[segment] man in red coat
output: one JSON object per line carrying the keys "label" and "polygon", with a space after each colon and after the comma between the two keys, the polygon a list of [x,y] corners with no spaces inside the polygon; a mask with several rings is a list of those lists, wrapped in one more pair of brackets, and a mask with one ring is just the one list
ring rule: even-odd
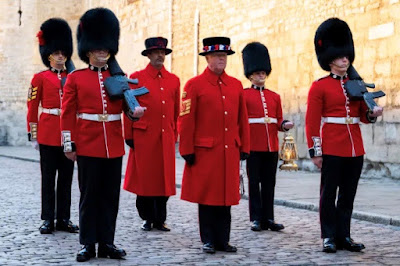
{"label": "man in red coat", "polygon": [[[27,119],[28,138],[36,148],[39,145],[41,171],[42,177],[42,188],[41,192],[42,200],[42,207],[41,218],[44,222],[39,229],[41,234],[51,234],[54,230],[54,219],[57,219],[56,229],[73,233],[78,232],[79,228],[70,221],[71,191],[74,163],[67,159],[64,155],[61,140],[60,120],[61,106],[61,102],[63,94],[62,81],[72,69],[66,69],[65,64],[67,60],[71,63],[71,57],[73,48],[71,30],[67,22],[61,19],[55,18],[51,18],[43,23],[37,36],[39,39],[39,47],[42,60],[45,66],[50,69],[35,74],[31,82],[27,104],[28,108]],[[38,120],[38,109],[40,104],[42,108],[42,112]],[[56,173],[58,172],[57,184],[56,182]],[[73,63],[68,64],[73,67]]]}
{"label": "man in red coat", "polygon": [[[95,8],[88,11],[81,17],[77,32],[79,58],[89,64],[88,68],[77,70],[70,74],[65,85],[62,107],[61,121],[62,135],[65,155],[72,160],[77,160],[78,166],[78,178],[81,195],[79,213],[80,221],[80,242],[83,246],[76,256],[78,262],[86,261],[96,256],[95,246],[98,242],[98,257],[109,257],[113,259],[121,259],[126,255],[125,251],[113,245],[118,211],[121,179],[122,156],[124,155],[124,141],[122,132],[121,113],[123,109],[123,100],[111,100],[109,94],[104,85],[104,81],[111,76],[108,63],[113,60],[118,51],[119,29],[119,22],[113,12],[104,8]],[[134,114],[138,118],[143,114],[143,110],[136,110]]]}
{"label": "man in red coat", "polygon": [[186,161],[183,177],[181,199],[199,204],[199,214],[200,234],[203,244],[203,251],[207,253],[215,253],[215,249],[230,252],[236,252],[237,248],[229,244],[231,217],[230,209],[232,205],[237,205],[240,199],[239,188],[239,162],[241,158],[246,159],[249,153],[249,126],[242,85],[240,81],[226,74],[224,70],[227,62],[227,56],[235,53],[231,49],[229,37],[210,37],[203,40],[204,49],[200,55],[205,56],[208,65],[202,74],[193,78],[186,83],[182,98],[182,104],[179,121],[180,144],[179,148],[182,156]]}
{"label": "man in red coat", "polygon": [[276,174],[279,148],[278,131],[287,131],[293,127],[293,123],[287,120],[283,120],[280,96],[276,93],[270,90],[265,88],[265,80],[271,72],[271,67],[268,49],[262,44],[258,42],[253,42],[246,45],[242,52],[245,76],[252,82],[251,88],[245,89],[244,94],[249,119],[250,129],[250,155],[247,161],[247,172],[249,180],[249,201],[250,219],[252,222],[251,230],[256,231],[266,230],[279,231],[284,229],[284,225],[275,223],[274,218],[274,192],[276,181]]}
{"label": "man in red coat", "polygon": [[[321,236],[323,240],[323,252],[334,253],[338,249],[346,249],[352,251],[360,251],[366,247],[362,244],[354,242],[350,236],[350,225],[355,195],[363,164],[364,147],[360,129],[359,122],[368,123],[374,123],[378,116],[382,115],[383,109],[377,106],[372,110],[368,110],[367,105],[362,101],[351,101],[345,87],[345,83],[353,77],[348,75],[353,68],[352,64],[355,56],[352,35],[347,23],[337,18],[330,18],[321,24],[316,32],[314,43],[319,64],[325,70],[330,72],[330,74],[314,82],[309,91],[306,116],[306,133],[310,156],[314,164],[321,169],[320,210]],[[339,187],[338,194],[336,203],[336,194]],[[321,129],[321,119],[323,124]]]}
{"label": "man in red coat", "polygon": [[177,137],[177,128],[176,124],[180,105],[180,82],[177,76],[167,71],[164,66],[165,56],[173,51],[167,47],[168,40],[162,37],[156,37],[145,39],[145,49],[141,54],[148,57],[150,61],[146,68],[132,74],[130,78],[139,80],[138,86],[144,86],[149,90],[148,94],[142,96],[138,99],[139,103],[148,109],[140,121],[134,122],[124,118],[125,140],[130,149],[124,184],[124,189],[133,193],[137,194],[136,206],[140,216],[144,221],[141,228],[146,231],[152,230],[152,226],[162,231],[171,231],[165,224],[167,213],[166,207],[169,196],[176,194],[175,183],[175,144]]}

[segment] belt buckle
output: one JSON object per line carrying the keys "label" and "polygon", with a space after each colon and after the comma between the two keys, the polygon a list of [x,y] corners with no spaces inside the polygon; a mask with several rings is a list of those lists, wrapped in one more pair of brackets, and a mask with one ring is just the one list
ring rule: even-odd
{"label": "belt buckle", "polygon": [[269,124],[271,121],[272,120],[268,117],[265,117],[264,120],[265,123]]}
{"label": "belt buckle", "polygon": [[108,122],[108,114],[99,114],[98,116],[98,120],[101,122]]}
{"label": "belt buckle", "polygon": [[345,121],[347,125],[348,124],[353,124],[353,118],[351,117],[347,117]]}
{"label": "belt buckle", "polygon": [[60,116],[61,114],[61,109],[57,109],[56,112],[57,110],[57,115]]}

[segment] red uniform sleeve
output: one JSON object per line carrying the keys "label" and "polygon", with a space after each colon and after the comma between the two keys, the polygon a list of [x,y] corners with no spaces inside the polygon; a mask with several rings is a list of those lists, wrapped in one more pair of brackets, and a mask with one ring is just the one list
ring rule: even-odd
{"label": "red uniform sleeve", "polygon": [[181,102],[180,104],[180,81],[178,77],[177,80],[177,86],[175,90],[175,94],[174,111],[174,124],[175,142],[177,142],[178,136],[178,129],[177,122],[179,115]]}
{"label": "red uniform sleeve", "polygon": [[179,118],[178,117],[180,139],[179,148],[180,154],[183,155],[194,154],[194,142],[195,122],[196,112],[197,94],[194,86],[191,81],[188,81],[185,86],[182,96],[182,101]]}
{"label": "red uniform sleeve", "polygon": [[276,110],[277,120],[278,130],[281,131],[287,131],[283,129],[283,124],[288,121],[286,120],[284,120],[283,117],[282,110],[281,99],[279,95],[277,95],[277,103]]}
{"label": "red uniform sleeve", "polygon": [[248,114],[246,104],[243,87],[242,86],[240,82],[240,87],[239,102],[240,106],[239,107],[239,131],[241,143],[240,152],[248,153],[249,155],[250,151],[250,130],[248,118]]}
{"label": "red uniform sleeve", "polygon": [[317,82],[314,82],[311,87],[309,91],[307,103],[307,108],[305,121],[306,127],[306,134],[310,157],[318,156],[322,156],[322,146],[320,133],[322,113],[323,103],[323,90],[319,87]]}
{"label": "red uniform sleeve", "polygon": [[77,89],[74,78],[74,74],[69,74],[63,89],[62,107],[60,124],[61,128],[62,138],[63,138],[62,142],[64,147],[64,152],[69,152],[74,151],[74,147],[72,150],[69,150],[69,146],[74,143],[75,135],[75,131],[77,116]]}
{"label": "red uniform sleeve", "polygon": [[32,79],[28,94],[27,103],[27,130],[31,135],[31,140],[36,140],[37,138],[38,116],[38,108],[41,101],[42,94],[43,88],[43,84],[42,79],[40,74],[35,74],[33,78]]}

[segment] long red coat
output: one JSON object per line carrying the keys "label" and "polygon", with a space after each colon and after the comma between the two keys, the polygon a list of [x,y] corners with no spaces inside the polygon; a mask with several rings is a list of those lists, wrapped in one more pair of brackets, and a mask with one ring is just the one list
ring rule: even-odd
{"label": "long red coat", "polygon": [[64,92],[62,105],[61,126],[62,131],[67,131],[71,132],[71,140],[75,143],[77,155],[84,156],[104,158],[114,158],[124,156],[124,143],[121,120],[105,122],[91,121],[77,118],[77,114],[85,113],[92,114],[121,114],[123,105],[122,100],[115,100],[111,101],[105,87],[100,84],[100,80],[104,80],[111,75],[108,70],[98,71],[85,68],[86,69],[76,70],[68,75],[66,83],[64,86]]}
{"label": "long red coat", "polygon": [[284,131],[282,125],[284,122],[282,115],[282,109],[280,95],[267,89],[262,90],[265,100],[262,99],[260,90],[251,87],[244,90],[244,95],[249,118],[261,118],[265,117],[265,112],[263,104],[265,103],[268,117],[277,119],[277,123],[262,124],[258,123],[250,123],[250,151],[260,151],[275,152],[279,151],[279,146],[278,131]]}
{"label": "long red coat", "polygon": [[[29,91],[27,105],[28,109],[27,116],[27,128],[28,132],[31,132],[31,125],[36,123],[37,129],[37,139],[38,143],[51,146],[61,146],[60,116],[41,112],[40,119],[38,119],[38,110],[40,103],[43,108],[52,109],[56,108],[61,109],[62,93],[61,82],[57,73],[50,70],[46,70],[35,74],[31,82],[31,85]],[[63,78],[67,76],[66,72],[64,71],[60,73],[60,78]]]}
{"label": "long red coat", "polygon": [[175,181],[175,144],[177,136],[177,129],[176,125],[180,104],[180,82],[178,77],[167,71],[164,67],[159,71],[149,64],[144,70],[133,73],[130,77],[139,79],[139,87],[144,86],[149,90],[148,94],[137,97],[140,105],[147,108],[142,118],[138,122],[133,122],[125,117],[124,124],[125,139],[132,139],[134,143],[134,149],[130,149],[123,188],[138,195],[145,196],[170,196],[176,194]]}
{"label": "long red coat", "polygon": [[239,168],[240,152],[249,153],[249,127],[246,106],[243,94],[243,88],[240,81],[224,73],[219,76],[207,68],[202,74],[188,81],[183,92],[181,113],[179,118],[180,142],[180,155],[195,154],[195,163],[189,167],[186,163],[183,176],[181,198],[188,201],[207,205],[224,206],[238,205],[240,199],[239,190]]}
{"label": "long red coat", "polygon": [[[325,155],[332,155],[344,157],[353,157],[365,154],[361,132],[359,124],[345,124],[323,123],[321,132],[321,117],[328,117],[359,117],[362,123],[371,123],[367,116],[367,107],[364,101],[349,101],[341,84],[347,82],[347,78],[341,81],[339,77],[331,74],[314,82],[311,87],[308,96],[306,118],[306,136],[311,157]],[[322,154],[318,147],[320,142],[322,142]]]}

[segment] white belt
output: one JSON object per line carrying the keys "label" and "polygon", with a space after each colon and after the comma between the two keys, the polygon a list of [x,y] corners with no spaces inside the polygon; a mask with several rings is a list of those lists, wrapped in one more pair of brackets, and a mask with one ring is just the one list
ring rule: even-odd
{"label": "white belt", "polygon": [[50,109],[46,108],[42,108],[42,112],[48,114],[59,116],[61,115],[61,109],[57,108],[52,108]]}
{"label": "white belt", "polygon": [[277,120],[276,118],[268,117],[263,117],[261,118],[249,118],[249,122],[250,124],[254,123],[269,124],[273,123],[277,124]]}
{"label": "white belt", "polygon": [[343,124],[356,124],[360,123],[360,118],[358,117],[323,117],[322,120],[322,122],[326,123]]}
{"label": "white belt", "polygon": [[77,116],[81,119],[100,122],[105,122],[116,121],[121,120],[121,114],[95,114],[81,113]]}

